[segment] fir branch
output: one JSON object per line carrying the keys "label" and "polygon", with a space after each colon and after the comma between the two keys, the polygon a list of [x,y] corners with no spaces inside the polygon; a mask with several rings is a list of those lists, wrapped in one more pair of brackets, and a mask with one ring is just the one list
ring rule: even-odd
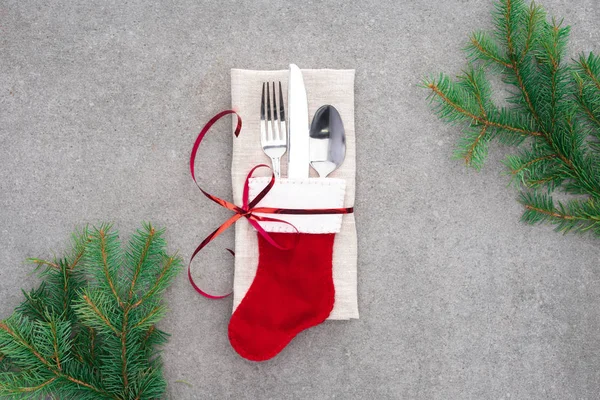
{"label": "fir branch", "polygon": [[52,337],[53,357],[55,361],[58,370],[61,371],[62,369],[60,358],[59,349],[59,338],[57,330],[56,322],[57,321],[53,320],[50,322],[50,326]]}
{"label": "fir branch", "polygon": [[108,393],[93,385],[79,380],[67,373],[56,368],[55,364],[45,358],[40,350],[34,347],[31,326],[28,321],[17,316],[13,316],[7,320],[0,322],[0,332],[6,333],[11,340],[7,340],[7,337],[0,336],[0,348],[12,355],[13,359],[18,360],[18,364],[29,365],[21,375],[21,383],[16,387],[6,384],[12,381],[14,384],[15,373],[9,373],[0,374],[0,394],[4,391],[9,394],[19,393],[24,386],[28,389],[39,386],[41,390],[46,385],[26,385],[26,382],[36,381],[40,375],[31,375],[31,371],[41,370],[40,364],[31,364],[28,360],[31,355],[36,358],[47,371],[55,375],[56,378],[63,378],[92,390],[97,393],[107,397],[116,398],[108,395]]}
{"label": "fir branch", "polygon": [[596,112],[593,107],[584,96],[583,91],[583,83],[579,84],[579,81],[577,85],[580,85],[578,95],[578,101],[586,116],[596,127],[600,127],[600,117],[596,115]]}
{"label": "fir branch", "polygon": [[75,256],[74,260],[69,263],[69,268],[70,270],[74,270],[76,268],[83,257],[85,252],[85,247],[82,247],[79,251]]}
{"label": "fir branch", "polygon": [[72,376],[63,374],[62,376],[69,381],[75,384],[75,385],[83,387],[101,395],[106,398],[118,400],[123,400],[118,396],[113,395],[89,383],[83,381]]}
{"label": "fir branch", "polygon": [[486,32],[475,32],[470,37],[470,43],[467,49],[468,55],[471,59],[476,60],[480,59],[490,61],[496,63],[502,67],[509,68],[513,68],[513,65],[501,54],[497,44],[488,36]]}
{"label": "fir branch", "polygon": [[[523,1],[519,0],[504,0],[497,4],[497,13],[496,22],[498,25],[498,34],[503,40],[507,48],[507,55],[510,61],[511,67],[504,72],[506,77],[512,76],[505,82],[515,84],[520,92],[524,103],[538,125],[541,125],[541,120],[532,102],[529,89],[527,86],[522,70],[527,66],[527,62],[526,58],[529,53],[524,51],[519,57],[515,44],[515,38],[518,34],[520,22],[523,18],[525,10]],[[543,131],[540,136],[545,136]]]}
{"label": "fir branch", "polygon": [[578,64],[580,68],[596,87],[600,91],[600,78],[597,76],[600,75],[600,56],[595,56],[594,54],[590,54],[587,60],[582,56],[579,60]]}
{"label": "fir branch", "polygon": [[[26,300],[12,316],[0,323],[0,396],[43,398],[111,399],[126,400],[138,398],[161,398],[166,388],[156,347],[165,343],[167,335],[154,327],[167,311],[160,297],[182,265],[180,258],[165,254],[166,243],[160,237],[163,231],[155,230],[148,224],[129,241],[128,254],[136,257],[121,257],[118,234],[107,224],[88,233],[87,229],[74,237],[73,251],[68,257],[55,261],[55,266],[43,263],[46,269],[42,274],[45,280],[39,288],[26,294]],[[94,279],[86,283],[84,272]]]}
{"label": "fir branch", "polygon": [[466,165],[472,166],[477,169],[481,168],[483,160],[487,154],[487,144],[489,140],[489,135],[485,136],[488,130],[488,125],[483,125],[478,131],[474,130],[469,134],[465,136],[463,141],[459,142],[459,150],[455,153],[456,157],[464,159]]}
{"label": "fir branch", "polygon": [[591,123],[594,130],[590,133],[598,137],[600,134],[600,58],[590,53],[588,57],[581,55],[574,65],[573,77],[577,84],[577,101],[585,116]]}
{"label": "fir branch", "polygon": [[155,278],[161,271],[162,261],[164,257],[162,250],[165,245],[163,235],[165,230],[157,230],[150,224],[144,224],[144,229],[137,231],[131,238],[126,255],[129,264],[137,266],[131,272],[128,302],[129,305],[136,303],[140,297],[144,297],[150,287],[160,281]]}
{"label": "fir branch", "polygon": [[4,382],[0,382],[0,395],[3,398],[19,399],[28,398],[39,398],[39,394],[47,395],[55,383],[59,378],[56,376],[45,376],[37,379],[33,374],[24,374],[20,375],[14,374],[9,374]]}
{"label": "fir branch", "polygon": [[134,309],[154,296],[163,292],[168,286],[173,278],[182,267],[180,258],[176,256],[172,256],[170,257],[164,257],[163,261],[163,265],[159,274],[150,288],[137,302],[131,305],[131,309]]}
{"label": "fir branch", "polygon": [[[529,90],[526,85],[525,80],[521,72],[520,67],[521,63],[518,63],[515,58],[514,49],[512,50],[509,49],[509,56],[512,60],[512,66],[511,70],[514,74],[516,79],[518,88],[522,94],[524,101],[532,115],[535,120],[541,125],[541,120],[532,102],[530,95]],[[538,136],[544,136],[542,132],[542,134]]]}
{"label": "fir branch", "polygon": [[96,336],[96,333],[94,329],[90,327],[88,327],[88,329],[90,336],[90,345],[89,347],[91,359],[94,359],[95,357]]}
{"label": "fir branch", "polygon": [[29,293],[22,290],[25,300],[22,304],[18,306],[16,310],[23,315],[35,320],[45,320],[48,307],[47,300],[47,291],[45,282],[42,282],[38,288],[30,291]]}
{"label": "fir branch", "polygon": [[[6,346],[2,346],[5,352],[10,351],[12,356],[19,359],[21,361],[26,362],[29,355],[32,355],[40,361],[45,366],[53,370],[51,363],[47,361],[23,335],[19,333],[11,326],[9,326],[9,321],[0,321],[0,331],[4,331],[8,336],[12,338],[11,348],[7,348]],[[27,350],[25,353],[18,351],[21,349]]]}
{"label": "fir branch", "polygon": [[131,302],[136,286],[137,280],[140,274],[142,267],[148,256],[149,251],[154,239],[156,233],[155,229],[151,226],[149,226],[147,237],[144,244],[141,254],[135,268],[134,274],[132,278],[130,287],[129,292],[128,301]]}
{"label": "fir branch", "polygon": [[555,203],[551,196],[536,192],[530,193],[524,193],[521,194],[520,202],[524,205],[526,210],[522,217],[523,221],[532,224],[537,223],[546,222],[556,225],[556,230],[565,233],[572,232],[583,232],[592,231],[600,235],[600,208],[595,202],[590,200],[586,201],[573,200],[565,204],[558,202],[555,206]]}
{"label": "fir branch", "polygon": [[516,168],[511,170],[511,174],[516,175],[517,175],[523,172],[523,171],[537,163],[539,163],[546,160],[551,160],[556,158],[558,156],[555,154],[551,154],[549,155],[541,156],[534,159],[526,162]]}
{"label": "fir branch", "polygon": [[[113,309],[112,309],[107,299],[101,298],[101,296],[98,292],[94,296],[94,300],[90,299],[91,295],[88,291],[87,294],[83,294],[82,297],[83,302],[79,302],[78,312],[81,318],[87,322],[91,326],[100,330],[109,329],[117,335],[121,335],[121,333],[111,322],[108,316],[111,313],[117,312]],[[105,307],[108,310],[104,310]]]}
{"label": "fir branch", "polygon": [[539,6],[532,2],[528,11],[527,21],[526,28],[526,36],[525,45],[521,53],[519,61],[523,62],[526,56],[533,47],[536,40],[538,36],[537,32],[539,28],[543,23],[545,19],[545,13],[543,9]]}
{"label": "fir branch", "polygon": [[482,125],[485,125],[501,129],[516,132],[524,135],[537,136],[543,136],[542,132],[537,132],[492,121],[474,114],[468,111],[455,102],[450,99],[447,95],[440,87],[441,80],[437,82],[431,81],[425,82],[425,85],[431,89],[433,93],[437,96],[446,104],[452,108],[457,112],[473,120]]}
{"label": "fir branch", "polygon": [[[523,201],[525,205],[524,221],[557,223],[559,230],[580,232],[591,231],[600,236],[597,221],[600,217],[600,208],[595,205],[600,199],[600,57],[591,54],[587,57],[582,56],[572,65],[562,62],[571,29],[556,18],[547,23],[545,11],[533,2],[527,7],[523,0],[501,0],[495,4],[493,33],[478,32],[470,36],[467,48],[468,70],[455,83],[442,74],[439,79],[426,81],[425,86],[430,90],[430,99],[438,106],[434,109],[443,120],[464,124],[464,136],[459,140],[457,154],[475,169],[480,169],[486,157],[488,143],[495,138],[506,144],[531,146],[529,151],[521,151],[517,156],[508,156],[505,162],[513,181],[524,186],[523,196],[535,196]],[[507,99],[511,107],[499,108],[493,104],[488,81],[483,72],[488,70],[501,74],[504,82],[517,90]],[[587,196],[584,200],[578,199],[565,203],[554,203],[551,197],[543,198],[528,192],[527,188],[546,189],[549,193],[557,189],[570,194]]]}
{"label": "fir branch", "polygon": [[127,313],[125,313],[123,321],[122,331],[120,336],[121,342],[121,349],[122,371],[124,390],[124,392],[128,392],[129,388],[129,382],[127,366],[127,332],[128,326],[127,328],[128,317]]}
{"label": "fir branch", "polygon": [[108,249],[107,238],[105,228],[101,228],[98,231],[98,235],[100,238],[100,249],[102,257],[102,261],[103,271],[105,275],[108,284],[115,298],[120,305],[123,306],[123,303],[117,291],[115,281],[113,277],[110,272],[111,268],[108,261]]}
{"label": "fir branch", "polygon": [[155,325],[152,325],[148,330],[144,336],[144,341],[147,341],[155,331]]}
{"label": "fir branch", "polygon": [[27,261],[35,264],[39,267],[46,265],[55,269],[60,270],[60,267],[57,263],[46,260],[44,260],[36,258],[28,258]]}
{"label": "fir branch", "polygon": [[139,321],[132,326],[132,329],[141,328],[149,328],[159,321],[164,316],[166,312],[166,308],[161,304],[155,306]]}
{"label": "fir branch", "polygon": [[34,392],[39,391],[46,386],[50,385],[54,381],[59,378],[55,376],[44,382],[36,386],[32,387],[21,387],[17,389],[19,393],[20,392],[22,393],[25,392]]}
{"label": "fir branch", "polygon": [[490,90],[489,83],[485,80],[483,68],[478,68],[476,69],[471,66],[465,73],[461,80],[462,80],[468,89],[473,95],[479,107],[480,115],[483,119],[488,119],[488,115],[486,110],[489,106],[490,100]]}

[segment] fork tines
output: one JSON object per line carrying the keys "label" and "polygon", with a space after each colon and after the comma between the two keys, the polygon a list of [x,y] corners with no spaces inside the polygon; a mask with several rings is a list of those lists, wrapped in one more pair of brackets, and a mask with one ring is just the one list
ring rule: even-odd
{"label": "fork tines", "polygon": [[260,118],[261,118],[261,143],[265,154],[271,158],[274,172],[276,177],[280,178],[280,158],[286,152],[287,138],[287,133],[284,108],[282,88],[281,82],[278,82],[278,90],[277,92],[275,82],[263,82]]}

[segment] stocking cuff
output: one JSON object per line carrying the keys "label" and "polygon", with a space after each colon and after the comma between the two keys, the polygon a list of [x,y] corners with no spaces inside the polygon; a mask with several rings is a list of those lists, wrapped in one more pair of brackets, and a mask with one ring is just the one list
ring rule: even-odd
{"label": "stocking cuff", "polygon": [[[316,178],[296,179],[282,178],[277,180],[267,195],[258,203],[258,207],[271,207],[293,209],[315,209],[340,208],[344,206],[344,200],[346,183],[344,179],[330,178]],[[284,214],[270,215],[256,213],[262,215],[283,220],[292,224],[302,233],[311,233],[315,234],[326,233],[338,233],[341,227],[342,219],[342,214],[320,215],[288,215]],[[267,185],[270,181],[271,177],[257,177],[249,179],[249,196],[250,200],[256,197]],[[261,222],[261,226],[268,232],[280,232],[295,233],[294,228],[287,224],[278,222]]]}

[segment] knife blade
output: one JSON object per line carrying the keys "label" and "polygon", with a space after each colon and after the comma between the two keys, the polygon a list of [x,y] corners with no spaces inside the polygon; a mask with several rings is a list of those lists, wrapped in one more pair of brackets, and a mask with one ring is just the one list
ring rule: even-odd
{"label": "knife blade", "polygon": [[308,178],[309,174],[309,122],[307,97],[303,77],[301,71],[295,64],[290,64],[288,87],[288,178]]}

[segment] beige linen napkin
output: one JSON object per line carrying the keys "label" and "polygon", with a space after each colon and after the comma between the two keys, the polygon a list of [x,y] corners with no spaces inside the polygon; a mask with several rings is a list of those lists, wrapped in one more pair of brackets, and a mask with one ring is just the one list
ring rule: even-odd
{"label": "beige linen napkin", "polygon": [[[233,196],[236,204],[241,204],[244,181],[252,167],[261,163],[270,165],[270,159],[263,153],[260,141],[260,108],[262,81],[281,81],[284,91],[284,99],[287,99],[288,70],[272,71],[260,71],[231,69],[231,82],[232,107],[241,117],[243,121],[242,132],[238,138],[233,139],[232,171]],[[346,133],[346,156],[343,164],[329,176],[346,180],[345,207],[354,207],[355,189],[355,140],[354,117],[354,70],[338,70],[320,69],[318,70],[302,70],[307,93],[310,119],[321,105],[330,104],[337,108],[342,118]],[[335,305],[328,319],[345,319],[358,318],[357,289],[357,242],[354,214],[343,215],[342,229],[335,237],[333,253],[333,275],[335,290]],[[243,217],[235,225],[235,266],[233,296],[233,310],[239,305],[253,281],[258,263],[258,246],[257,233]],[[284,155],[281,164],[281,173],[285,178],[287,170],[287,159]],[[257,171],[256,176],[267,176],[269,171]],[[233,124],[234,130],[237,121],[234,117]],[[310,176],[317,176],[313,170]]]}

